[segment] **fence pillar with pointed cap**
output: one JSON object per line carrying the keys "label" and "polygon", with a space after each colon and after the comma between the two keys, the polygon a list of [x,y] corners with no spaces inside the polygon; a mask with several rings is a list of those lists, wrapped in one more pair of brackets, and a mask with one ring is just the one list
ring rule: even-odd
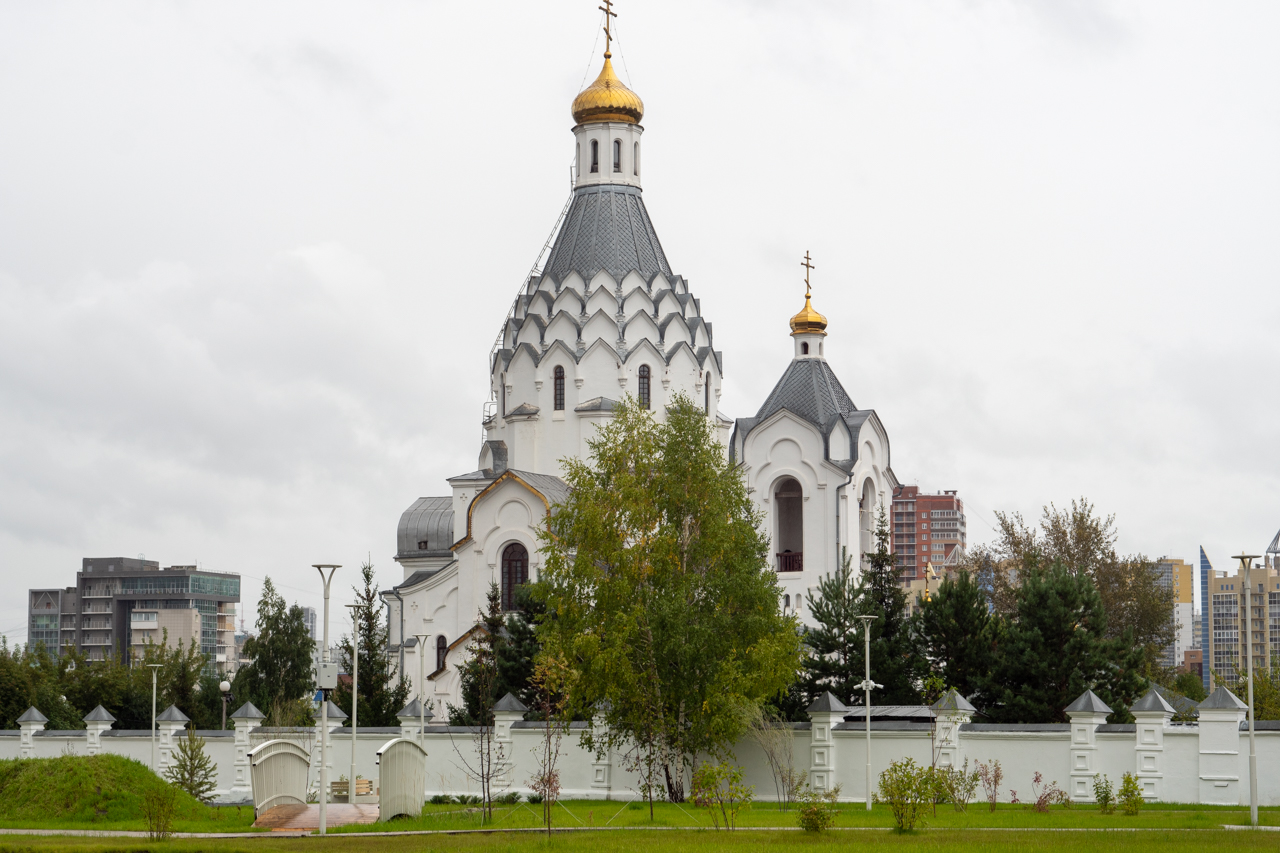
{"label": "fence pillar with pointed cap", "polygon": [[961,767],[965,757],[962,753],[959,732],[961,726],[970,722],[977,709],[953,688],[930,707],[935,716],[935,747],[937,767]]}
{"label": "fence pillar with pointed cap", "polygon": [[177,745],[176,738],[189,721],[188,717],[179,710],[176,705],[171,705],[156,718],[159,757],[157,767],[157,773],[163,776],[173,762],[173,755]]}
{"label": "fence pillar with pointed cap", "polygon": [[1240,728],[1246,717],[1247,706],[1225,687],[1221,685],[1198,706],[1200,804],[1240,805],[1246,793],[1240,784],[1239,767]]}
{"label": "fence pillar with pointed cap", "polygon": [[1159,800],[1163,795],[1164,743],[1165,731],[1175,713],[1174,709],[1154,687],[1129,709],[1136,722],[1135,752],[1136,756],[1136,773],[1144,799]]}
{"label": "fence pillar with pointed cap", "polygon": [[265,715],[250,702],[246,702],[230,716],[235,730],[234,784],[229,793],[229,798],[232,802],[252,798],[252,786],[248,754],[251,748],[250,734],[252,730],[260,726]]}
{"label": "fence pillar with pointed cap", "polygon": [[35,758],[34,736],[36,732],[44,730],[48,720],[39,710],[32,706],[17,719],[20,732],[20,758]]}
{"label": "fence pillar with pointed cap", "polygon": [[500,766],[495,767],[495,783],[502,787],[510,785],[509,772],[513,766],[512,725],[523,720],[528,707],[516,697],[509,692],[494,705],[494,739],[501,749],[502,759]]}
{"label": "fence pillar with pointed cap", "polygon": [[100,704],[82,719],[86,725],[86,755],[97,755],[101,750],[101,735],[110,730],[116,719]]}
{"label": "fence pillar with pointed cap", "polygon": [[422,709],[420,699],[415,697],[411,702],[398,712],[397,717],[400,723],[401,737],[408,738],[416,738],[419,731],[423,725],[422,721],[424,717],[428,724],[434,719],[434,714],[428,709]]}
{"label": "fence pillar with pointed cap", "polygon": [[1098,752],[1096,730],[1098,726],[1104,724],[1107,716],[1113,711],[1091,690],[1087,690],[1064,710],[1071,725],[1070,754],[1070,773],[1069,794],[1074,802],[1089,802],[1093,800],[1092,786],[1093,776],[1099,772]]}
{"label": "fence pillar with pointed cap", "polygon": [[[600,751],[592,754],[592,773],[590,786],[593,791],[600,792],[605,800],[612,799],[612,779],[613,753],[607,742],[607,738],[603,738],[600,744]],[[606,716],[611,708],[611,703],[606,699],[594,708],[593,723],[597,731],[605,732],[607,728]]]}
{"label": "fence pillar with pointed cap", "polygon": [[811,729],[809,783],[815,791],[824,793],[832,789],[836,783],[837,762],[833,731],[838,724],[843,721],[848,709],[836,696],[828,691],[820,695],[806,709],[811,719]]}

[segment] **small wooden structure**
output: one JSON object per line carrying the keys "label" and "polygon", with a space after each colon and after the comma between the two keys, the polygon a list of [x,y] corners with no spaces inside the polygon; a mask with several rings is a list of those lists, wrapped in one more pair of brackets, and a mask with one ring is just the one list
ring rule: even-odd
{"label": "small wooden structure", "polygon": [[261,816],[266,810],[283,805],[306,805],[311,755],[295,742],[279,739],[265,742],[247,753],[251,770],[251,783],[255,816]]}
{"label": "small wooden structure", "polygon": [[416,741],[406,738],[395,738],[384,744],[377,752],[379,771],[379,820],[386,821],[399,814],[404,814],[416,817],[420,815],[425,801],[426,769],[426,753]]}
{"label": "small wooden structure", "polygon": [[[341,798],[349,802],[353,802],[349,796],[349,783],[345,780],[330,782],[331,802],[335,802],[334,798]],[[374,792],[374,783],[372,779],[357,778],[355,785],[355,797],[372,796]]]}

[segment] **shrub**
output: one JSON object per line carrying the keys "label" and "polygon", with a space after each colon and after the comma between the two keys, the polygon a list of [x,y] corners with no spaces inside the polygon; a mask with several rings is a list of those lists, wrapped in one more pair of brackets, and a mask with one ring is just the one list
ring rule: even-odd
{"label": "shrub", "polygon": [[1118,795],[1119,804],[1126,815],[1137,815],[1142,807],[1143,799],[1141,788],[1135,775],[1129,772],[1124,772]]}
{"label": "shrub", "polygon": [[482,797],[478,795],[472,795],[462,794],[457,796],[453,799],[459,804],[466,805],[473,805],[482,803]]}
{"label": "shrub", "polygon": [[900,831],[909,831],[922,824],[925,807],[931,803],[934,792],[932,768],[924,768],[916,765],[913,759],[907,758],[892,763],[880,776],[876,801],[888,804],[893,815],[896,827]]}
{"label": "shrub", "polygon": [[1113,786],[1108,777],[1102,774],[1096,774],[1093,778],[1092,786],[1094,798],[1102,814],[1107,815],[1114,813],[1116,804]]}
{"label": "shrub", "polygon": [[797,793],[795,799],[799,806],[797,814],[798,823],[803,831],[820,833],[830,828],[834,823],[835,817],[838,812],[836,806],[841,788],[838,784],[828,792],[817,792],[807,785]]}
{"label": "shrub", "polygon": [[737,816],[741,809],[749,806],[754,794],[754,787],[742,784],[742,768],[733,764],[704,762],[696,768],[693,775],[691,792],[694,805],[708,807],[717,830],[723,820],[725,828],[731,830],[735,828]]}
{"label": "shrub", "polygon": [[505,805],[513,805],[517,804],[521,801],[522,795],[516,791],[511,791],[494,798],[494,802]]}
{"label": "shrub", "polygon": [[[989,803],[990,809],[993,813],[996,809],[1000,788],[1003,777],[1003,773],[999,761],[995,760],[991,764],[977,763],[977,772],[984,790],[984,794]],[[1014,802],[1016,802],[1016,792],[1014,792]]]}
{"label": "shrub", "polygon": [[455,801],[454,797],[446,794],[439,794],[431,796],[430,803],[438,805],[449,804],[453,804]]}
{"label": "shrub", "polygon": [[937,771],[938,780],[944,790],[946,799],[952,803],[956,811],[961,812],[967,811],[967,805],[974,795],[980,780],[980,775],[978,771],[968,771],[968,759],[966,758],[961,768],[949,767]]}
{"label": "shrub", "polygon": [[543,796],[538,793],[532,793],[528,795],[527,800],[528,803],[534,805],[540,805],[543,801]]}
{"label": "shrub", "polygon": [[178,798],[178,789],[170,784],[152,788],[145,793],[143,799],[143,810],[147,826],[148,837],[152,840],[164,840],[169,838],[172,832],[172,824]]}
{"label": "shrub", "polygon": [[1038,812],[1047,812],[1050,804],[1061,802],[1066,793],[1058,788],[1055,780],[1044,784],[1042,774],[1038,771],[1034,773],[1032,787],[1032,801],[1026,805]]}

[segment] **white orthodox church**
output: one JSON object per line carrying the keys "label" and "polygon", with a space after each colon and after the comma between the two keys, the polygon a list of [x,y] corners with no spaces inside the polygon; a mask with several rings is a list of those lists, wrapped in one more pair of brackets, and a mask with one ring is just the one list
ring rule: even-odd
{"label": "white orthodox church", "polygon": [[607,49],[598,78],[572,101],[576,163],[573,195],[542,270],[525,282],[505,320],[490,363],[491,393],[477,469],[448,479],[450,494],[419,498],[400,516],[396,559],[403,568],[404,581],[381,594],[389,609],[391,651],[397,667],[438,716],[460,699],[457,665],[464,659],[491,581],[500,584],[504,606],[511,607],[515,588],[539,575],[538,534],[568,490],[560,476],[562,458],[587,456],[587,441],[624,395],[631,394],[661,418],[668,400],[680,392],[704,405],[734,461],[741,465],[773,540],[774,565],[784,590],[782,604],[806,620],[805,600],[819,577],[839,567],[842,548],[855,557],[869,549],[876,506],[887,501],[897,483],[891,468],[887,434],[874,411],[857,409],[825,359],[826,321],[809,303],[791,321],[794,357],[755,416],[732,421],[718,411],[724,362],[689,282],[673,272],[643,202],[642,100],[618,80]]}

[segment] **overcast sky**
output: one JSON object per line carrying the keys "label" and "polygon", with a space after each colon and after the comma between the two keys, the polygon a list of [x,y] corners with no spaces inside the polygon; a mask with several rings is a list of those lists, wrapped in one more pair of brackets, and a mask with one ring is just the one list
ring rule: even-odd
{"label": "overcast sky", "polygon": [[[314,562],[342,562],[335,605],[348,601],[357,566],[369,553],[385,587],[403,577],[394,559],[397,517],[418,496],[448,493],[444,478],[476,467],[489,351],[510,303],[569,194],[570,100],[599,70],[596,0],[489,3],[402,2],[32,3],[0,1],[0,581],[0,630],[25,641],[25,588],[70,584],[83,556],[132,556],[243,573],[247,622],[267,574],[301,604],[321,603]],[[1260,552],[1280,526],[1280,60],[1280,6],[1273,2],[927,0],[868,2],[619,2],[618,72],[646,101],[645,199],[673,269],[688,278],[725,356],[724,413],[753,415],[790,358],[787,318],[802,306],[801,255],[814,254],[814,305],[830,319],[827,356],[858,406],[876,410],[889,432],[897,477],[927,490],[958,489],[968,508],[970,543],[989,539],[996,509],[1038,517],[1042,505],[1084,495],[1117,518],[1122,551],[1196,559],[1202,543],[1219,569],[1242,547]]]}

